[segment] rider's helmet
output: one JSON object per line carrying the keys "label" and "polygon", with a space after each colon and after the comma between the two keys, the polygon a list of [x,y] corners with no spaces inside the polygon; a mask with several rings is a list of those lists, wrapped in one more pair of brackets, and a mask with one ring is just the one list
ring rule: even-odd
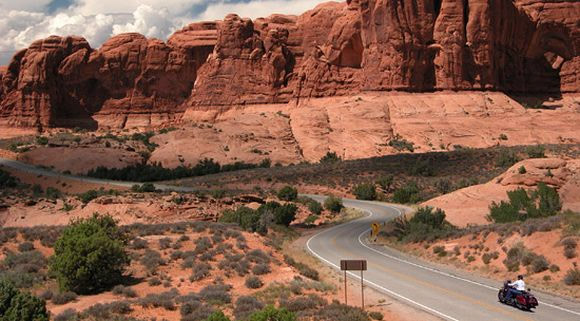
{"label": "rider's helmet", "polygon": [[518,280],[523,280],[523,275],[518,275]]}

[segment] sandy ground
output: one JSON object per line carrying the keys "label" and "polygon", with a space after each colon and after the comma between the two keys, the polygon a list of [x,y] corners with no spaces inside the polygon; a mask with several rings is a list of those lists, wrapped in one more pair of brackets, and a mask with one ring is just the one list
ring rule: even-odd
{"label": "sandy ground", "polygon": [[[542,159],[528,159],[517,163],[501,175],[487,183],[469,187],[435,198],[423,203],[424,206],[430,206],[443,209],[447,213],[447,218],[452,224],[462,227],[472,224],[480,225],[489,223],[486,218],[489,213],[489,207],[492,203],[508,199],[507,192],[518,188],[535,188],[540,181],[558,189],[563,205],[564,210],[569,209],[575,211],[580,211],[580,160],[566,160],[554,158],[544,158]],[[520,175],[519,170],[522,166],[526,169],[526,173]],[[547,175],[548,169],[553,176]]]}

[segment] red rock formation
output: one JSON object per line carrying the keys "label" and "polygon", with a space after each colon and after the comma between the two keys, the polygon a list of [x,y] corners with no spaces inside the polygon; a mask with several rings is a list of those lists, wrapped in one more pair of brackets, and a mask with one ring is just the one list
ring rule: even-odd
{"label": "red rock formation", "polygon": [[194,23],[173,34],[167,43],[135,34],[126,34],[113,37],[98,50],[91,49],[84,39],[71,37],[52,37],[39,41],[16,55],[0,81],[0,121],[20,126],[118,126],[149,125],[170,119],[187,108],[201,109],[220,108],[236,105],[289,102],[294,99],[354,94],[363,91],[393,90],[416,91],[451,90],[497,90],[526,94],[572,92],[580,92],[580,29],[578,24],[580,2],[572,0],[347,0],[346,3],[325,3],[299,16],[275,15],[253,21],[230,13],[223,21]]}

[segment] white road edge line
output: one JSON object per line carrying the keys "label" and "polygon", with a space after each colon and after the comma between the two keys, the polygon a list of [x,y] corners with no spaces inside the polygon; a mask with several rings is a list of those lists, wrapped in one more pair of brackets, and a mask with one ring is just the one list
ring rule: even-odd
{"label": "white road edge line", "polygon": [[[368,280],[363,281],[375,288],[383,291],[393,296],[411,303],[417,306],[426,311],[452,321],[460,321],[454,318],[439,311],[424,305],[411,299],[404,296]],[[310,246],[310,242],[315,238],[340,226],[340,225],[326,230],[313,236],[307,241],[306,246],[311,253],[319,259],[334,268],[340,271],[340,267],[337,265],[324,258],[313,250]],[[351,272],[347,272],[349,276],[360,279],[361,277]],[[370,217],[374,214],[369,211],[370,215],[366,217]],[[348,223],[349,224],[355,222],[355,221]]]}
{"label": "white road edge line", "polygon": [[[383,256],[400,262],[404,263],[426,270],[445,276],[479,286],[495,291],[499,290],[498,289],[485,284],[467,279],[435,269],[411,262],[388,254],[384,253],[369,246],[364,243],[361,238],[366,233],[371,230],[370,229],[360,234],[358,239],[360,244],[366,248]],[[580,316],[580,313],[575,311],[571,310],[547,303],[538,301],[543,305],[569,313]],[[396,207],[389,206],[399,212],[399,216],[404,214]],[[365,210],[367,213],[373,213],[369,211]]]}

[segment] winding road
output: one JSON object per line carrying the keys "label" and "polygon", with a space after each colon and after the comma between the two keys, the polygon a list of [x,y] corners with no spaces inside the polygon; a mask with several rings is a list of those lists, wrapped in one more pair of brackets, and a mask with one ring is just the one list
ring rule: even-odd
{"label": "winding road", "polygon": [[[390,220],[402,214],[407,208],[382,203],[343,199],[344,205],[369,213],[366,217],[330,228],[316,234],[307,241],[306,247],[312,254],[325,263],[337,269],[341,259],[367,259],[368,269],[364,274],[365,285],[374,289],[446,320],[457,321],[525,320],[580,321],[580,303],[533,291],[540,302],[538,309],[534,312],[526,312],[498,303],[497,296],[499,282],[476,277],[468,274],[436,266],[385,247],[369,244],[367,239],[371,223]],[[351,278],[361,280],[357,272],[349,274]],[[324,197],[313,195],[307,195],[319,201],[323,201]]]}
{"label": "winding road", "polygon": [[[387,221],[401,215],[407,208],[383,203],[344,199],[344,205],[361,210],[369,214],[365,217],[326,229],[312,236],[307,242],[306,247],[312,254],[323,262],[337,269],[341,259],[365,259],[368,263],[368,269],[365,273],[365,284],[384,294],[446,320],[455,321],[509,321],[513,320],[580,321],[580,303],[535,291],[536,296],[541,303],[535,312],[524,312],[497,302],[497,291],[500,282],[482,278],[429,263],[385,247],[369,244],[367,238],[371,223]],[[0,166],[10,167],[24,172],[91,183],[130,187],[136,183],[95,179],[70,175],[64,175],[9,159],[0,158]],[[189,192],[195,190],[189,187],[155,184],[156,188],[163,190],[171,190]],[[322,202],[326,197],[314,195],[306,195]],[[358,274],[349,273],[349,277],[360,280]]]}

